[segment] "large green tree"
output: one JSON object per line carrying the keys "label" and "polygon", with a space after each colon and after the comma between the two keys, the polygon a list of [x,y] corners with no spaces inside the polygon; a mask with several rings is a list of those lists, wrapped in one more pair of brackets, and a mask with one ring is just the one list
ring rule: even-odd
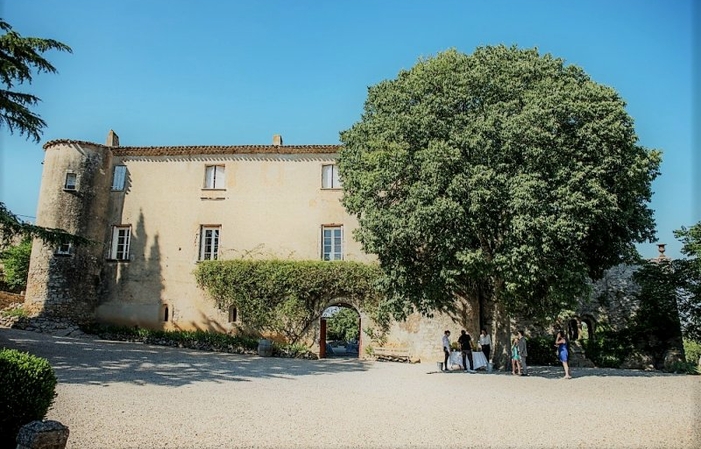
{"label": "large green tree", "polygon": [[594,82],[582,69],[534,49],[488,45],[467,56],[453,49],[419,61],[413,68],[369,88],[361,119],[341,135],[340,171],[344,185],[343,205],[360,219],[356,236],[366,251],[377,255],[384,271],[388,305],[398,318],[414,310],[426,313],[454,308],[456,296],[471,298],[479,303],[481,325],[489,327],[495,339],[497,360],[505,361],[511,316],[543,318],[560,310],[586,291],[586,279],[599,277],[605,269],[638,255],[633,243],[654,239],[654,222],[647,204],[651,197],[651,183],[659,173],[660,153],[639,147],[631,118],[626,112],[625,103],[614,89]]}
{"label": "large green tree", "polygon": [[[40,140],[42,131],[46,124],[42,118],[30,109],[38,104],[40,100],[37,96],[24,92],[17,91],[18,87],[32,83],[34,73],[56,73],[56,68],[42,56],[49,50],[72,52],[69,46],[55,40],[32,37],[23,37],[0,17],[0,29],[3,33],[0,37],[0,81],[2,85],[0,89],[0,130],[5,128],[11,133],[17,133],[37,142]],[[40,238],[51,243],[68,243],[83,244],[88,241],[58,229],[45,228],[24,222],[6,208],[4,203],[0,203],[0,237],[6,241],[18,234]]]}

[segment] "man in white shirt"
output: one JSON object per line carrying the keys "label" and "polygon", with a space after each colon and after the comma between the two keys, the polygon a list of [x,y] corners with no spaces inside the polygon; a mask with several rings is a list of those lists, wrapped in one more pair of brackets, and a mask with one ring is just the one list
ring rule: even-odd
{"label": "man in white shirt", "polygon": [[442,338],[442,346],[444,353],[444,358],[443,371],[447,371],[448,369],[448,362],[450,355],[450,341],[449,339],[450,335],[450,331],[446,330]]}

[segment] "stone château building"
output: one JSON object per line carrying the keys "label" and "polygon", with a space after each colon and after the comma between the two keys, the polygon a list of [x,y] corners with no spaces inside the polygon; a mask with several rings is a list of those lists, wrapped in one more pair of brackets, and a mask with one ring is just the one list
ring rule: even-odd
{"label": "stone ch\u00e2teau building", "polygon": [[[56,248],[35,240],[32,253],[25,305],[30,312],[80,321],[93,321],[167,329],[202,329],[232,333],[244,318],[237,316],[236,310],[219,310],[212,299],[196,285],[193,272],[199,261],[212,259],[253,258],[275,258],[295,260],[333,260],[374,261],[351,236],[358,223],[341,205],[342,188],[335,163],[339,145],[284,145],[281,136],[274,136],[272,145],[137,147],[120,146],[118,135],[110,131],[105,145],[70,139],[52,140],[44,144],[45,156],[37,216],[39,226],[63,229],[98,243],[78,248],[67,245]],[[409,349],[414,357],[430,361],[441,360],[439,339],[444,329],[458,330],[464,327],[477,335],[477,316],[468,308],[461,318],[438,314],[431,319],[412,317],[404,323],[393,324],[387,341]],[[361,330],[367,328],[369,318],[359,308],[347,303],[359,313]],[[319,325],[309,339],[319,348]],[[368,335],[361,333],[361,346],[370,344]],[[341,297],[329,307],[344,301]]]}

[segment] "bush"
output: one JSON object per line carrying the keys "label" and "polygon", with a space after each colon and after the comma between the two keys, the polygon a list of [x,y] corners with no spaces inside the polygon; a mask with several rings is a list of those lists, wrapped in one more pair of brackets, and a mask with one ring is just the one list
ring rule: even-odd
{"label": "bush", "polygon": [[560,364],[557,359],[554,344],[554,337],[547,335],[545,336],[527,337],[527,349],[528,353],[527,362],[529,366],[552,366]]}
{"label": "bush", "polygon": [[701,343],[693,340],[684,339],[683,346],[684,344],[684,350],[686,361],[694,365],[697,365],[701,356]]}
{"label": "bush", "polygon": [[40,420],[44,418],[55,396],[55,388],[57,381],[53,370],[47,360],[20,351],[9,349],[0,349],[0,447],[14,447],[17,434],[22,426],[36,420]]}
{"label": "bush", "polygon": [[594,363],[598,367],[615,368],[619,368],[627,356],[633,352],[634,346],[632,342],[632,338],[629,331],[616,331],[605,329],[596,332],[595,338],[586,340],[584,346],[586,357]]}
{"label": "bush", "polygon": [[95,335],[108,340],[127,341],[136,341],[150,344],[219,352],[240,353],[254,353],[257,349],[259,339],[251,336],[231,335],[200,330],[192,331],[177,331],[153,330],[134,327],[92,324],[81,327],[84,332]]}
{"label": "bush", "polygon": [[14,293],[25,289],[27,281],[31,253],[32,245],[32,239],[25,239],[19,244],[11,247],[0,254],[0,260],[2,260],[5,279],[5,282]]}

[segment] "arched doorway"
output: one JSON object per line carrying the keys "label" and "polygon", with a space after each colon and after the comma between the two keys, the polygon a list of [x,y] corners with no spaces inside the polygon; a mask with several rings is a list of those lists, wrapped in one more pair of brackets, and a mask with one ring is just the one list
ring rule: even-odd
{"label": "arched doorway", "polygon": [[337,303],[325,309],[320,319],[319,331],[319,358],[326,358],[332,357],[336,358],[359,358],[361,353],[361,320],[360,313],[351,305],[344,303]]}

